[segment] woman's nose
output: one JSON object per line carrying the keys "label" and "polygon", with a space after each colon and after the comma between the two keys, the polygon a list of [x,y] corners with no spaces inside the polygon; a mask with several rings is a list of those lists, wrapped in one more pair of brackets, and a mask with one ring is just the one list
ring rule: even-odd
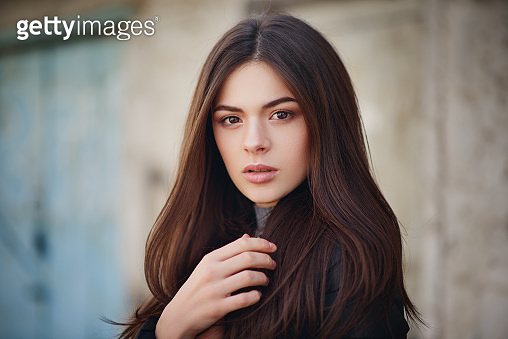
{"label": "woman's nose", "polygon": [[246,125],[245,134],[243,142],[243,149],[248,152],[253,153],[263,153],[267,152],[270,148],[270,142],[269,137],[267,133],[266,128],[261,122],[257,121],[253,121]]}

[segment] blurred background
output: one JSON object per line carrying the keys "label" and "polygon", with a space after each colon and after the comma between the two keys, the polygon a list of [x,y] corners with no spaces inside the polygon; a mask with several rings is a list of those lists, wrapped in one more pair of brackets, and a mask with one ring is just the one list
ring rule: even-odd
{"label": "blurred background", "polygon": [[[284,10],[309,22],[334,44],[350,72],[356,88],[368,136],[377,180],[404,227],[407,288],[430,328],[412,329],[409,338],[508,338],[508,1],[497,0],[271,0],[186,0],[66,0],[3,0],[0,4],[0,338],[112,338],[118,330],[100,320],[101,315],[121,322],[148,294],[143,274],[144,244],[149,231],[167,195],[174,175],[184,122],[200,67],[212,46],[224,32],[242,18],[268,8]],[[42,20],[46,16],[69,20],[80,18],[155,21],[155,34],[135,36],[127,41],[101,36],[69,38],[33,36],[23,42],[16,39],[17,20]]]}

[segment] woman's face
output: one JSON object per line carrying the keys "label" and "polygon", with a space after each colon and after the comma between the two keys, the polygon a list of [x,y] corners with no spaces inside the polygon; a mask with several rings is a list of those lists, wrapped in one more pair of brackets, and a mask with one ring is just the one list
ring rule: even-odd
{"label": "woman's face", "polygon": [[215,140],[230,177],[236,186],[246,197],[260,206],[272,206],[302,183],[308,174],[309,166],[309,140],[307,127],[301,110],[293,95],[275,71],[264,62],[249,62],[239,67],[228,76],[222,86],[214,103],[212,114],[213,128]]}

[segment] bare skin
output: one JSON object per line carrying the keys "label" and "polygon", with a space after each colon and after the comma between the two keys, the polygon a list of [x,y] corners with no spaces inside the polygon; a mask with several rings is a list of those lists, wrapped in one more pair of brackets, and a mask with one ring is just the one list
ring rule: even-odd
{"label": "bare skin", "polygon": [[216,338],[221,336],[222,328],[213,325],[227,314],[233,311],[250,306],[258,302],[262,294],[257,290],[231,295],[234,292],[246,287],[257,286],[266,286],[269,281],[266,275],[262,272],[250,270],[256,268],[273,270],[277,266],[268,254],[276,251],[276,245],[262,238],[254,238],[244,235],[244,236],[204,256],[191,275],[180,289],[172,300],[165,308],[156,326],[156,338],[160,339],[171,338],[194,338],[201,333],[200,337]]}

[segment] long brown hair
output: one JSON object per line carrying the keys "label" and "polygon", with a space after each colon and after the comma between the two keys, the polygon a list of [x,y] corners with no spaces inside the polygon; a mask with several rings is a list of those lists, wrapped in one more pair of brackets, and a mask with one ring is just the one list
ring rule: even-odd
{"label": "long brown hair", "polygon": [[[304,22],[289,15],[263,16],[242,21],[227,32],[211,51],[200,74],[186,125],[177,178],[169,197],[151,232],[146,245],[145,272],[147,284],[154,297],[139,307],[121,337],[133,337],[145,320],[162,312],[205,254],[247,233],[254,234],[256,224],[252,203],[240,193],[229,178],[213,137],[210,115],[214,99],[227,76],[240,65],[250,61],[265,62],[277,72],[295,97],[303,112],[310,135],[311,167],[308,177],[297,189],[279,201],[269,216],[263,236],[278,245],[278,251],[272,255],[277,263],[277,271],[270,273],[270,285],[263,289],[263,299],[251,307],[228,314],[223,321],[226,337],[291,337],[306,332],[322,336],[343,336],[356,326],[365,322],[365,313],[379,308],[379,317],[387,312],[396,293],[400,293],[407,313],[412,320],[420,319],[404,288],[402,266],[402,246],[398,220],[371,175],[362,124],[352,83],[342,62],[332,46],[315,30]],[[338,249],[340,260],[339,287],[335,303],[325,306],[325,294],[330,265]]]}

